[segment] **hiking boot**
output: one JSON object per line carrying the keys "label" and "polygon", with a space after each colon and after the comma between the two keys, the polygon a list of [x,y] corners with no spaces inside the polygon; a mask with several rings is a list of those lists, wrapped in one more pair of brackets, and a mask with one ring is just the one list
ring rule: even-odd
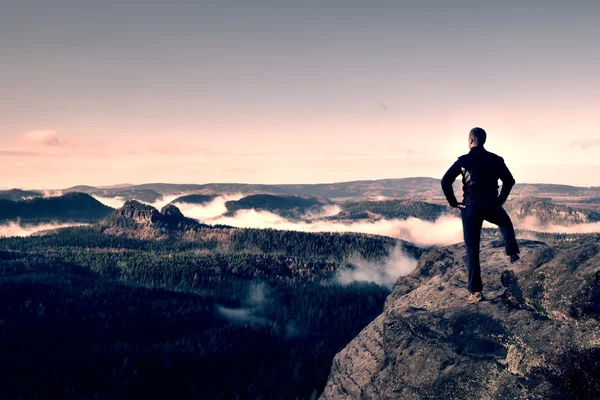
{"label": "hiking boot", "polygon": [[474,303],[480,302],[486,300],[481,292],[474,292],[468,296],[466,301],[471,304]]}
{"label": "hiking boot", "polygon": [[519,254],[514,254],[510,255],[510,262],[511,264],[514,263],[520,259],[520,258]]}

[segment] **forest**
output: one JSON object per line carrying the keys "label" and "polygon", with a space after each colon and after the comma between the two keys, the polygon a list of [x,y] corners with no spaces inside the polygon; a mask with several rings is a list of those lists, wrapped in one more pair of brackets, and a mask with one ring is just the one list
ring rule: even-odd
{"label": "forest", "polygon": [[324,388],[334,355],[382,311],[388,288],[361,281],[342,286],[335,280],[335,272],[342,268],[352,268],[347,262],[348,257],[356,252],[366,259],[377,260],[385,257],[393,246],[401,245],[408,254],[418,258],[423,249],[389,238],[358,234],[321,234],[203,226],[202,230],[228,231],[227,245],[218,240],[185,241],[175,236],[162,240],[145,240],[105,233],[106,225],[66,228],[27,238],[0,238],[0,341],[2,368],[0,391],[6,398],[116,399],[121,398],[234,399],[316,399]]}

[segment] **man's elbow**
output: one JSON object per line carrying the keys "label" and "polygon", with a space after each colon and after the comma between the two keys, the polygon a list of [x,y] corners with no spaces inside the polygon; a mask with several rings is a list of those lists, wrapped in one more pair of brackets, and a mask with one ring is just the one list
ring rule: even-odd
{"label": "man's elbow", "polygon": [[450,187],[452,187],[453,182],[455,181],[456,177],[450,177],[452,176],[448,173],[447,173],[442,177],[441,182],[441,186],[446,189]]}
{"label": "man's elbow", "polygon": [[452,190],[452,184],[451,182],[442,180],[441,185],[441,187],[444,193],[446,193]]}
{"label": "man's elbow", "polygon": [[516,182],[515,181],[513,178],[507,178],[507,179],[502,181],[502,186],[503,190],[507,190],[509,191],[512,189]]}

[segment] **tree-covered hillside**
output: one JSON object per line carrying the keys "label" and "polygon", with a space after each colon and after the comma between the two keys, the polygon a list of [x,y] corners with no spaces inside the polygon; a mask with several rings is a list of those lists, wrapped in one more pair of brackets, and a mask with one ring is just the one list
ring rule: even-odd
{"label": "tree-covered hillside", "polygon": [[[0,346],[3,362],[0,391],[6,398],[85,398],[304,399],[316,399],[325,385],[333,356],[381,311],[389,289],[368,282],[339,285],[335,274],[342,269],[353,269],[348,260],[357,255],[372,262],[384,260],[396,245],[417,258],[423,250],[406,243],[385,237],[357,234],[312,234],[308,233],[165,223],[164,218],[179,217],[170,205],[160,212],[132,202],[97,225],[61,229],[30,238],[0,238]],[[135,235],[134,231],[160,232],[159,237]]]}
{"label": "tree-covered hillside", "polygon": [[313,197],[308,197],[285,195],[256,194],[248,196],[236,201],[227,201],[225,205],[228,211],[227,215],[233,215],[240,210],[247,210],[252,209],[260,211],[269,211],[290,219],[298,219],[310,212],[317,213],[321,212],[323,206],[332,204],[330,201]]}
{"label": "tree-covered hillside", "polygon": [[209,195],[195,194],[189,195],[181,196],[170,202],[173,204],[178,203],[201,204],[205,204],[210,202],[214,200],[218,195]]}
{"label": "tree-covered hillside", "polygon": [[376,201],[363,200],[359,201],[354,200],[345,202],[341,205],[342,211],[331,219],[371,219],[384,218],[393,219],[391,218],[405,219],[410,217],[428,220],[435,220],[444,213],[448,212],[449,208],[444,206],[418,201],[395,199]]}
{"label": "tree-covered hillside", "polygon": [[61,196],[49,197],[46,198],[40,197],[24,200],[13,201],[0,199],[0,220],[19,220],[24,223],[61,222],[95,222],[104,218],[114,210],[110,207],[106,206],[87,194],[73,192]]}
{"label": "tree-covered hillside", "polygon": [[38,191],[27,190],[16,189],[12,189],[8,190],[0,190],[0,200],[10,200],[15,201],[27,199],[37,197],[42,197],[45,195]]}

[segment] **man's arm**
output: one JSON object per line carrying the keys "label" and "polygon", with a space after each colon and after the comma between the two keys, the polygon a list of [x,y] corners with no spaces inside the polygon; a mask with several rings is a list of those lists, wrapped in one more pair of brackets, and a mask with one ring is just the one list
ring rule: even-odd
{"label": "man's arm", "polygon": [[504,158],[500,158],[500,178],[502,182],[502,188],[499,196],[498,197],[500,204],[504,204],[508,197],[511,190],[515,183],[515,181],[511,173],[505,163],[503,159]]}
{"label": "man's arm", "polygon": [[458,159],[448,170],[444,175],[441,182],[442,189],[446,198],[448,202],[451,207],[458,207],[458,202],[454,194],[452,185],[456,178],[461,172],[461,168]]}

